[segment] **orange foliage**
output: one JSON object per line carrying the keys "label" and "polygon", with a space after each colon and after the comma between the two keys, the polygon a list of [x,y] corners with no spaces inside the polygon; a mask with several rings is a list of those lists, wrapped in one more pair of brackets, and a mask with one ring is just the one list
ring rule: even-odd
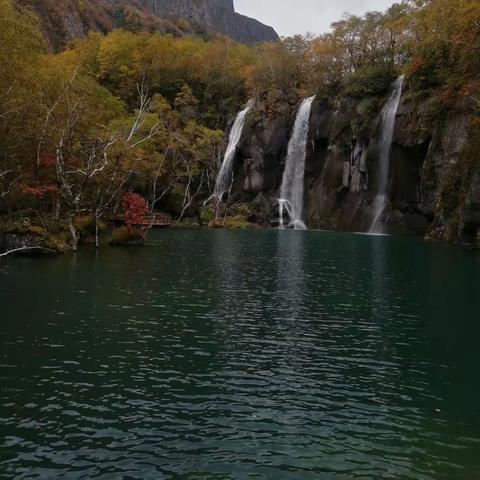
{"label": "orange foliage", "polygon": [[412,62],[410,65],[409,70],[410,75],[414,75],[422,69],[426,64],[426,60],[422,57],[416,57]]}
{"label": "orange foliage", "polygon": [[58,192],[58,186],[51,184],[44,184],[46,185],[38,184],[32,184],[30,185],[22,183],[23,184],[19,184],[17,188],[20,194],[28,196],[32,196],[36,198],[43,199],[47,194],[54,193]]}

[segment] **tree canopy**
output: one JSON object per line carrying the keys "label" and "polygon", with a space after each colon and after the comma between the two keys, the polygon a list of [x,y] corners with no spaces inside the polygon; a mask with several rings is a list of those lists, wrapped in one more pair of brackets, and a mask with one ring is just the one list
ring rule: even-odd
{"label": "tree canopy", "polygon": [[466,97],[478,99],[480,91],[480,3],[476,0],[403,0],[384,12],[371,12],[362,17],[347,15],[332,25],[331,31],[323,35],[298,35],[275,42],[246,47],[220,35],[208,40],[195,36],[175,37],[168,35],[117,30],[105,36],[94,33],[69,45],[65,51],[55,54],[47,51],[35,14],[11,0],[0,0],[0,210],[7,212],[20,212],[34,208],[44,216],[68,223],[73,230],[75,219],[83,215],[97,216],[114,215],[125,192],[134,191],[141,193],[152,207],[166,195],[175,191],[184,201],[183,208],[198,192],[210,193],[221,153],[225,126],[250,96],[256,96],[272,111],[282,102],[292,105],[301,97],[315,93],[331,101],[341,97],[386,96],[393,79],[401,73],[407,73],[411,95],[432,95],[444,100],[444,108],[453,108]]}

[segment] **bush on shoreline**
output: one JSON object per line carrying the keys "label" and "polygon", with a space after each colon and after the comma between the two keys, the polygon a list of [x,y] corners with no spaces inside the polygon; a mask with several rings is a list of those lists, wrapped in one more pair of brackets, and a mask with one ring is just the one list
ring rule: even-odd
{"label": "bush on shoreline", "polygon": [[122,227],[115,228],[112,232],[111,238],[108,245],[117,247],[120,246],[142,246],[145,242],[145,233],[141,230],[137,228],[130,227],[124,226],[120,226]]}

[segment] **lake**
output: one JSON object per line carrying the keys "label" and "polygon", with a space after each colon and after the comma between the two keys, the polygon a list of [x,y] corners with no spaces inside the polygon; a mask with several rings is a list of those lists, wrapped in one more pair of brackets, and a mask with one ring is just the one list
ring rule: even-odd
{"label": "lake", "polygon": [[152,232],[148,246],[137,248],[83,248],[77,255],[54,258],[8,258],[0,261],[0,479],[158,479],[473,480],[480,477],[480,252],[403,237],[378,237],[336,233],[288,231],[171,231]]}

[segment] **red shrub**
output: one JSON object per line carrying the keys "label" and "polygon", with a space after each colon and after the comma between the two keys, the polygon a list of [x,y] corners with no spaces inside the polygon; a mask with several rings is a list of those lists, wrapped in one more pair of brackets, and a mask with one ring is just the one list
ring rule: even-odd
{"label": "red shrub", "polygon": [[144,224],[146,220],[146,215],[147,205],[145,199],[141,196],[133,192],[129,192],[123,196],[121,203],[123,210],[122,217],[125,223],[129,227],[136,226],[140,226]]}

